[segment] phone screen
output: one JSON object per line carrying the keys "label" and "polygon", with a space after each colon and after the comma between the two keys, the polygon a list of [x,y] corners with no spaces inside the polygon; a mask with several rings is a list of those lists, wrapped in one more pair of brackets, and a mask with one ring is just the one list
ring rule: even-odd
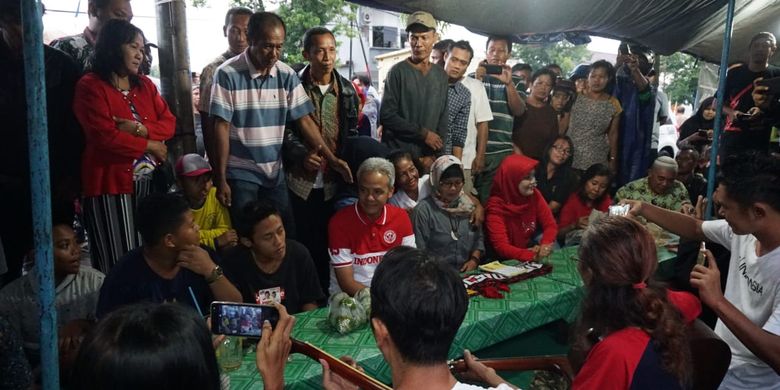
{"label": "phone screen", "polygon": [[211,305],[211,315],[212,333],[217,334],[231,335],[249,337],[260,337],[262,332],[262,325],[265,320],[270,321],[273,327],[278,322],[279,316],[278,310],[272,306],[249,304],[240,304],[228,302],[213,302]]}
{"label": "phone screen", "polygon": [[486,70],[486,74],[491,74],[495,75],[500,74],[503,72],[503,67],[499,65],[485,64],[484,63],[485,70]]}

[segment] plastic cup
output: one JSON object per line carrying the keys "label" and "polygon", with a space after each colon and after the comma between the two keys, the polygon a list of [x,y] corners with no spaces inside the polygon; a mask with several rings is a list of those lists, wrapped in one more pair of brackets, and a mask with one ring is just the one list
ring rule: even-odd
{"label": "plastic cup", "polygon": [[235,370],[241,367],[243,356],[242,341],[241,337],[231,336],[227,336],[217,349],[216,353],[219,364],[224,373]]}

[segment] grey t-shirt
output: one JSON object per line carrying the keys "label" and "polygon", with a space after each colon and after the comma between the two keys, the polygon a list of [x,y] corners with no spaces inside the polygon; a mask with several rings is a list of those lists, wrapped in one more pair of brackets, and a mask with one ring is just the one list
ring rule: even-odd
{"label": "grey t-shirt", "polygon": [[484,243],[481,229],[472,229],[469,216],[453,216],[448,212],[437,206],[432,195],[418,202],[412,213],[412,219],[415,235],[415,241],[418,249],[423,249],[436,254],[458,270],[476,249],[484,253]]}

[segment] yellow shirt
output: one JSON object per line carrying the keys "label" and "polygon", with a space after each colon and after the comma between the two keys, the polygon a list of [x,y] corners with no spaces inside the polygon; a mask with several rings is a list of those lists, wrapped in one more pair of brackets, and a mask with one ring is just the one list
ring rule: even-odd
{"label": "yellow shirt", "polygon": [[216,193],[216,187],[212,187],[209,192],[203,205],[200,209],[192,209],[195,221],[200,228],[200,243],[216,250],[215,239],[233,227],[232,226],[228,210],[217,200]]}

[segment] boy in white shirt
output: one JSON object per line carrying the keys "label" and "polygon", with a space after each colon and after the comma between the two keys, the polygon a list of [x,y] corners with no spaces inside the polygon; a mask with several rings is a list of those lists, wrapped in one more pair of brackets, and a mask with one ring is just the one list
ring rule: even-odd
{"label": "boy in white shirt", "polygon": [[731,254],[725,293],[720,288],[720,272],[712,256],[708,251],[708,265],[696,265],[691,274],[691,284],[698,289],[701,300],[711,308],[719,318],[715,331],[731,347],[732,357],[730,367],[721,385],[721,389],[780,389],[780,277],[780,160],[756,153],[729,157],[723,165],[718,187],[713,196],[724,220],[703,221],[642,202],[626,201],[631,204],[631,214],[641,216],[682,237],[698,240],[708,240],[730,248]]}

